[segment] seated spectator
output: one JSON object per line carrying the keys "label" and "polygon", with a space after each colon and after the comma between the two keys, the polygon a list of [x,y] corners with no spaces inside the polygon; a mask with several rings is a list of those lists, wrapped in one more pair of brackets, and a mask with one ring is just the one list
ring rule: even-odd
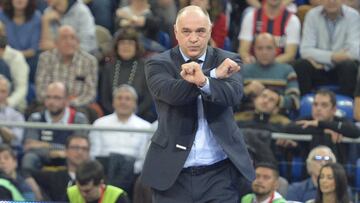
{"label": "seated spectator", "polygon": [[4,25],[0,20],[0,59],[2,59],[10,70],[11,80],[12,84],[10,96],[8,97],[7,102],[8,106],[21,110],[24,110],[26,106],[26,102],[25,99],[28,88],[28,81],[29,67],[25,60],[25,59],[22,53],[10,47],[7,43],[7,38],[5,29]]}
{"label": "seated spectator", "polygon": [[34,171],[31,173],[34,178],[50,201],[66,201],[67,196],[66,193],[67,188],[75,184],[75,172],[78,167],[83,163],[89,159],[90,142],[87,136],[77,135],[73,135],[68,138],[66,144],[66,148],[65,152],[66,156],[66,161],[67,165],[66,169],[62,169],[55,171]]}
{"label": "seated spectator", "polygon": [[297,74],[300,87],[300,91],[302,95],[308,94],[316,87],[323,85],[334,84],[339,84],[339,93],[352,97],[355,89],[356,77],[359,63],[357,61],[359,57],[360,35],[359,15],[357,11],[345,5],[339,0],[335,2],[328,0],[323,0],[322,5],[312,9],[308,13],[305,18],[303,30],[303,34],[300,49],[301,59],[295,62],[294,67]]}
{"label": "seated spectator", "polygon": [[279,131],[280,129],[275,126],[282,126],[290,123],[290,119],[278,113],[279,109],[280,95],[275,91],[268,88],[264,88],[261,92],[254,100],[254,110],[251,110],[243,112],[239,112],[234,115],[237,122],[239,126],[244,127],[253,127],[267,129],[273,131]]}
{"label": "seated spectator", "polygon": [[17,172],[18,163],[17,162],[17,158],[15,154],[11,148],[8,145],[2,144],[0,146],[0,170],[2,171],[17,184],[18,188],[25,200],[32,201],[36,200],[38,201],[42,200],[42,197],[40,189],[32,177],[28,177],[26,178],[21,175]]}
{"label": "seated spectator", "polygon": [[252,182],[252,189],[253,193],[243,196],[241,200],[241,203],[263,202],[280,203],[284,203],[287,201],[277,192],[276,191],[279,185],[278,181],[279,175],[279,173],[277,167],[271,163],[260,163],[255,166],[256,179]]}
{"label": "seated spectator", "polygon": [[251,107],[253,97],[258,95],[266,86],[277,90],[280,94],[279,109],[281,113],[288,113],[297,110],[299,107],[299,99],[300,93],[298,88],[297,77],[296,73],[290,65],[276,62],[276,43],[274,37],[268,33],[261,33],[256,38],[254,44],[255,57],[257,61],[253,63],[244,66],[242,70],[242,75],[244,79],[244,92],[246,97],[247,103],[241,105],[248,109],[250,104]]}
{"label": "seated spectator", "polygon": [[[23,115],[8,105],[8,102],[7,102],[9,94],[11,88],[11,84],[8,79],[3,76],[4,75],[0,75],[0,121],[17,122],[24,122],[24,118]],[[23,130],[22,128],[14,127],[8,128],[10,127],[3,126],[1,127],[0,128],[0,143],[5,143],[11,145],[12,147],[21,148],[23,137]]]}
{"label": "seated spectator", "polygon": [[194,5],[201,7],[203,10],[207,10],[209,14],[211,22],[212,22],[212,29],[211,34],[210,45],[213,47],[223,48],[225,39],[227,37],[227,33],[228,31],[226,23],[227,19],[225,14],[223,11],[223,1],[219,0],[191,0],[189,4]]}
{"label": "seated spectator", "polygon": [[131,0],[128,6],[117,9],[116,14],[116,20],[118,28],[122,28],[130,26],[135,28],[140,34],[141,32],[140,38],[145,49],[145,50],[153,52],[160,52],[165,50],[165,48],[157,42],[160,22],[160,18],[154,15],[151,9],[150,4],[148,4],[148,0]]}
{"label": "seated spectator", "polygon": [[99,162],[95,161],[87,161],[82,164],[77,168],[76,173],[76,185],[72,186],[67,189],[67,195],[70,203],[78,203],[82,202],[87,203],[101,202],[112,203],[128,203],[130,202],[125,191],[120,188],[113,186],[104,184],[104,170],[102,166]]}
{"label": "seated spectator", "polygon": [[281,0],[266,0],[261,8],[252,10],[246,13],[243,20],[240,32],[238,37],[240,41],[239,49],[238,51],[245,64],[255,63],[255,58],[252,52],[252,45],[256,35],[264,32],[268,32],[274,35],[276,43],[276,61],[280,63],[288,63],[294,60],[297,52],[297,48],[300,41],[300,24],[299,19],[285,8]]}
{"label": "seated spectator", "polygon": [[346,145],[341,142],[343,136],[353,138],[358,138],[360,135],[360,130],[353,122],[337,116],[335,115],[336,111],[336,97],[334,93],[328,90],[321,89],[316,92],[312,106],[312,114],[311,118],[303,118],[295,123],[290,124],[286,127],[285,131],[289,133],[300,134],[312,134],[312,139],[310,143],[310,149],[311,149],[319,145],[325,145],[332,149],[337,158],[340,163],[346,163],[347,159],[347,150]]}
{"label": "seated spectator", "polygon": [[[109,183],[125,189],[130,195],[133,188],[137,176],[141,171],[147,148],[150,139],[150,135],[145,133],[132,133],[112,131],[91,131],[90,136],[92,147],[91,154],[96,157],[108,157],[109,175],[108,173]],[[123,127],[143,129],[144,128],[150,128],[151,124],[137,116],[134,113],[137,107],[136,103],[137,101],[137,94],[134,88],[128,85],[124,84],[114,89],[113,94],[113,106],[115,110],[113,114],[97,119],[94,123],[94,127]],[[117,154],[130,158],[124,160],[131,160],[120,163],[122,169],[128,169],[127,174],[126,171],[119,172],[119,170],[113,172],[111,168],[116,165],[118,161],[116,161]]]}
{"label": "seated spectator", "polygon": [[174,31],[174,26],[178,9],[178,6],[177,1],[173,0],[157,0],[155,1],[150,1],[151,6],[153,14],[160,19],[159,30],[165,32],[169,34],[170,38],[171,45],[175,44],[175,36],[173,35]]}
{"label": "seated spectator", "polygon": [[356,87],[354,95],[354,106],[353,113],[355,120],[359,122],[360,120],[360,71],[358,77],[356,85]]}
{"label": "seated spectator", "polygon": [[96,41],[95,26],[94,19],[88,7],[80,0],[52,0],[47,2],[49,6],[45,11],[42,20],[42,32],[41,39],[40,48],[44,50],[49,50],[56,47],[56,41],[54,41],[54,36],[61,35],[58,33],[52,33],[58,30],[59,25],[68,25],[74,28],[77,34],[81,49],[87,52],[92,53],[96,53],[98,48]]}
{"label": "seated spectator", "polygon": [[344,169],[341,164],[335,163],[328,163],[321,168],[319,177],[317,183],[319,186],[317,190],[317,195],[315,200],[309,201],[306,203],[325,203],[334,202],[349,203],[351,202],[347,192],[348,186],[346,173]]}
{"label": "seated spectator", "polygon": [[[76,132],[67,130],[32,129],[31,129],[26,129],[24,137],[24,146],[25,154],[22,161],[22,165],[23,169],[32,170],[38,170],[42,168],[43,164],[50,163],[52,158],[65,158],[65,145],[67,137],[75,133],[80,134],[84,134],[83,131]],[[77,111],[69,106],[68,91],[64,84],[60,82],[55,82],[48,85],[45,98],[45,110],[40,112],[34,112],[27,121],[36,122],[65,124],[84,124],[88,123],[85,115]]]}
{"label": "seated spectator", "polygon": [[308,173],[310,177],[300,182],[295,182],[290,185],[287,192],[286,199],[290,201],[305,202],[312,199],[316,198],[316,193],[318,186],[317,182],[320,172],[321,167],[328,163],[336,163],[336,158],[331,149],[325,146],[321,145],[311,150],[306,160],[306,168]]}
{"label": "seated spectator", "polygon": [[17,50],[22,52],[26,59],[30,67],[30,82],[34,84],[34,76],[35,76],[37,60],[38,60],[37,54],[39,47],[40,38],[41,30],[41,16],[40,12],[36,10],[36,0],[20,1],[6,0],[2,3],[4,3],[3,9],[0,13],[0,20],[5,24],[8,43],[11,47]]}
{"label": "seated spectator", "polygon": [[18,188],[16,184],[13,180],[6,175],[5,175],[3,171],[0,170],[0,198],[1,200],[18,201],[25,201],[24,197],[23,197]]}
{"label": "seated spectator", "polygon": [[[97,87],[98,69],[97,59],[79,48],[79,39],[75,30],[71,26],[64,25],[59,28],[58,35],[56,42],[56,48],[42,53],[39,58],[36,76],[36,94],[38,101],[42,102],[45,99],[46,89],[49,84],[55,81],[59,81],[64,83],[67,85],[69,92],[70,105],[76,108],[88,109],[88,107],[95,99]],[[94,118],[87,116],[91,121],[95,120]]]}
{"label": "seated spectator", "polygon": [[104,66],[100,71],[100,81],[99,86],[100,103],[106,114],[113,113],[114,109],[112,103],[113,99],[112,94],[117,85],[126,84],[133,86],[136,90],[138,94],[138,107],[135,113],[144,119],[151,121],[155,121],[156,116],[152,109],[153,105],[152,99],[146,83],[144,70],[143,49],[138,37],[138,33],[132,28],[123,28],[118,34],[115,40],[115,42],[113,58],[106,62]]}

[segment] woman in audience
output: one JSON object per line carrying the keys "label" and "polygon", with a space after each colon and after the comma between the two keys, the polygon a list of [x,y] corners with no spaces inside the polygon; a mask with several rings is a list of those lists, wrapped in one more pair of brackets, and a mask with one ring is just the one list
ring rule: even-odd
{"label": "woman in audience", "polygon": [[33,83],[37,60],[37,54],[40,37],[41,29],[41,16],[40,12],[36,10],[36,0],[3,0],[3,9],[0,13],[0,19],[4,24],[6,28],[6,34],[9,45],[13,48],[18,50],[22,52],[26,59],[30,67],[30,81]]}
{"label": "woman in audience", "polygon": [[151,122],[155,120],[155,116],[152,110],[152,99],[147,87],[145,79],[144,66],[144,62],[142,58],[143,49],[138,36],[138,32],[134,29],[129,27],[119,31],[114,43],[114,53],[111,59],[107,60],[104,67],[101,69],[99,86],[100,90],[100,103],[105,113],[108,114],[114,112],[111,101],[112,101],[112,93],[115,88],[116,87],[122,84],[127,84],[133,86],[136,90],[139,96],[137,114],[144,119]]}
{"label": "woman in audience", "polygon": [[320,175],[317,182],[319,186],[317,190],[317,196],[315,200],[311,200],[307,202],[322,203],[349,203],[350,201],[349,196],[347,191],[348,187],[346,173],[344,169],[341,164],[335,163],[328,163],[322,167],[320,171]]}

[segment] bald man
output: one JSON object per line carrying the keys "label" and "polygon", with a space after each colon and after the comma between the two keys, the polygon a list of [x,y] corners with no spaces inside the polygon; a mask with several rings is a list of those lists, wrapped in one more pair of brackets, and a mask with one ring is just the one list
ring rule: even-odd
{"label": "bald man", "polygon": [[36,94],[38,101],[43,102],[45,98],[46,89],[49,84],[56,81],[60,81],[67,85],[69,92],[70,105],[76,107],[84,107],[94,101],[96,94],[97,84],[98,76],[97,78],[98,67],[96,58],[86,52],[79,49],[79,39],[74,29],[71,26],[65,25],[59,28],[56,43],[56,48],[42,53],[39,58],[36,76]]}
{"label": "bald man", "polygon": [[[50,163],[52,158],[65,158],[65,144],[67,137],[75,133],[78,134],[84,134],[84,131],[76,131],[78,132],[70,131],[52,130],[42,129],[28,129],[25,131],[24,142],[24,146],[25,154],[22,161],[22,167],[27,170],[39,170],[45,164]],[[69,107],[68,91],[64,83],[60,82],[54,82],[49,84],[45,92],[45,110],[41,112],[35,112],[29,117],[28,121],[33,122],[55,123],[60,124],[84,124],[88,123],[87,119],[84,114],[78,112],[74,109]]]}
{"label": "bald man", "polygon": [[296,110],[299,108],[299,99],[300,93],[297,80],[297,76],[293,68],[289,65],[276,62],[276,40],[270,33],[260,33],[255,39],[254,50],[256,62],[244,66],[242,73],[244,78],[245,90],[245,106],[243,103],[241,110],[252,110],[252,100],[258,96],[265,88],[273,89],[280,93],[280,101],[278,105],[280,112],[284,113]]}
{"label": "bald man", "polygon": [[147,83],[154,99],[159,116],[159,123],[158,128],[154,135],[143,167],[142,178],[143,183],[150,186],[153,190],[153,198],[156,203],[213,202],[239,202],[239,192],[247,192],[238,188],[241,184],[245,184],[254,179],[254,170],[242,136],[233,118],[232,106],[240,102],[242,94],[242,83],[239,73],[241,61],[237,55],[207,46],[211,36],[211,24],[208,14],[197,6],[189,6],[179,11],[174,27],[175,35],[179,45],[150,59],[146,64],[146,75]]}

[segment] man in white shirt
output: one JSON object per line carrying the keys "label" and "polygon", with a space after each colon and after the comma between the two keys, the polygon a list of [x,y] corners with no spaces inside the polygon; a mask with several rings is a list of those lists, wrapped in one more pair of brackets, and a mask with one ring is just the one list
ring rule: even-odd
{"label": "man in white shirt", "polygon": [[[112,157],[120,154],[121,158],[125,157],[124,160],[129,160],[133,159],[134,162],[133,167],[133,175],[141,173],[144,158],[150,137],[150,134],[144,133],[123,132],[115,131],[94,131],[90,133],[90,138],[92,146],[91,155],[94,157],[107,157],[110,169],[114,163]],[[137,94],[135,89],[129,85],[123,84],[116,88],[113,93],[113,106],[115,110],[114,113],[96,120],[93,125],[97,127],[113,127],[136,128],[142,129],[151,127],[150,123],[135,115],[135,113],[137,106]],[[123,189],[127,190],[126,185],[120,185]],[[111,180],[117,182],[122,180]],[[116,176],[121,179],[122,177]]]}

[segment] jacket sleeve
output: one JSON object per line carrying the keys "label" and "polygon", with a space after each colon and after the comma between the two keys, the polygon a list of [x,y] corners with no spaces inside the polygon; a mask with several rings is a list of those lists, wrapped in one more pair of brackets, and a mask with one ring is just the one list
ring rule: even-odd
{"label": "jacket sleeve", "polygon": [[194,85],[182,79],[176,78],[176,74],[179,74],[174,71],[170,71],[171,66],[170,62],[153,59],[151,59],[146,62],[145,75],[146,73],[146,80],[150,91],[154,98],[161,101],[171,105],[183,105],[188,104],[195,101],[199,94],[200,94],[200,90]]}
{"label": "jacket sleeve", "polygon": [[349,121],[333,121],[329,122],[323,121],[319,121],[319,128],[325,129],[329,129],[339,133],[345,136],[345,137],[356,138],[360,137],[360,129],[353,123]]}

